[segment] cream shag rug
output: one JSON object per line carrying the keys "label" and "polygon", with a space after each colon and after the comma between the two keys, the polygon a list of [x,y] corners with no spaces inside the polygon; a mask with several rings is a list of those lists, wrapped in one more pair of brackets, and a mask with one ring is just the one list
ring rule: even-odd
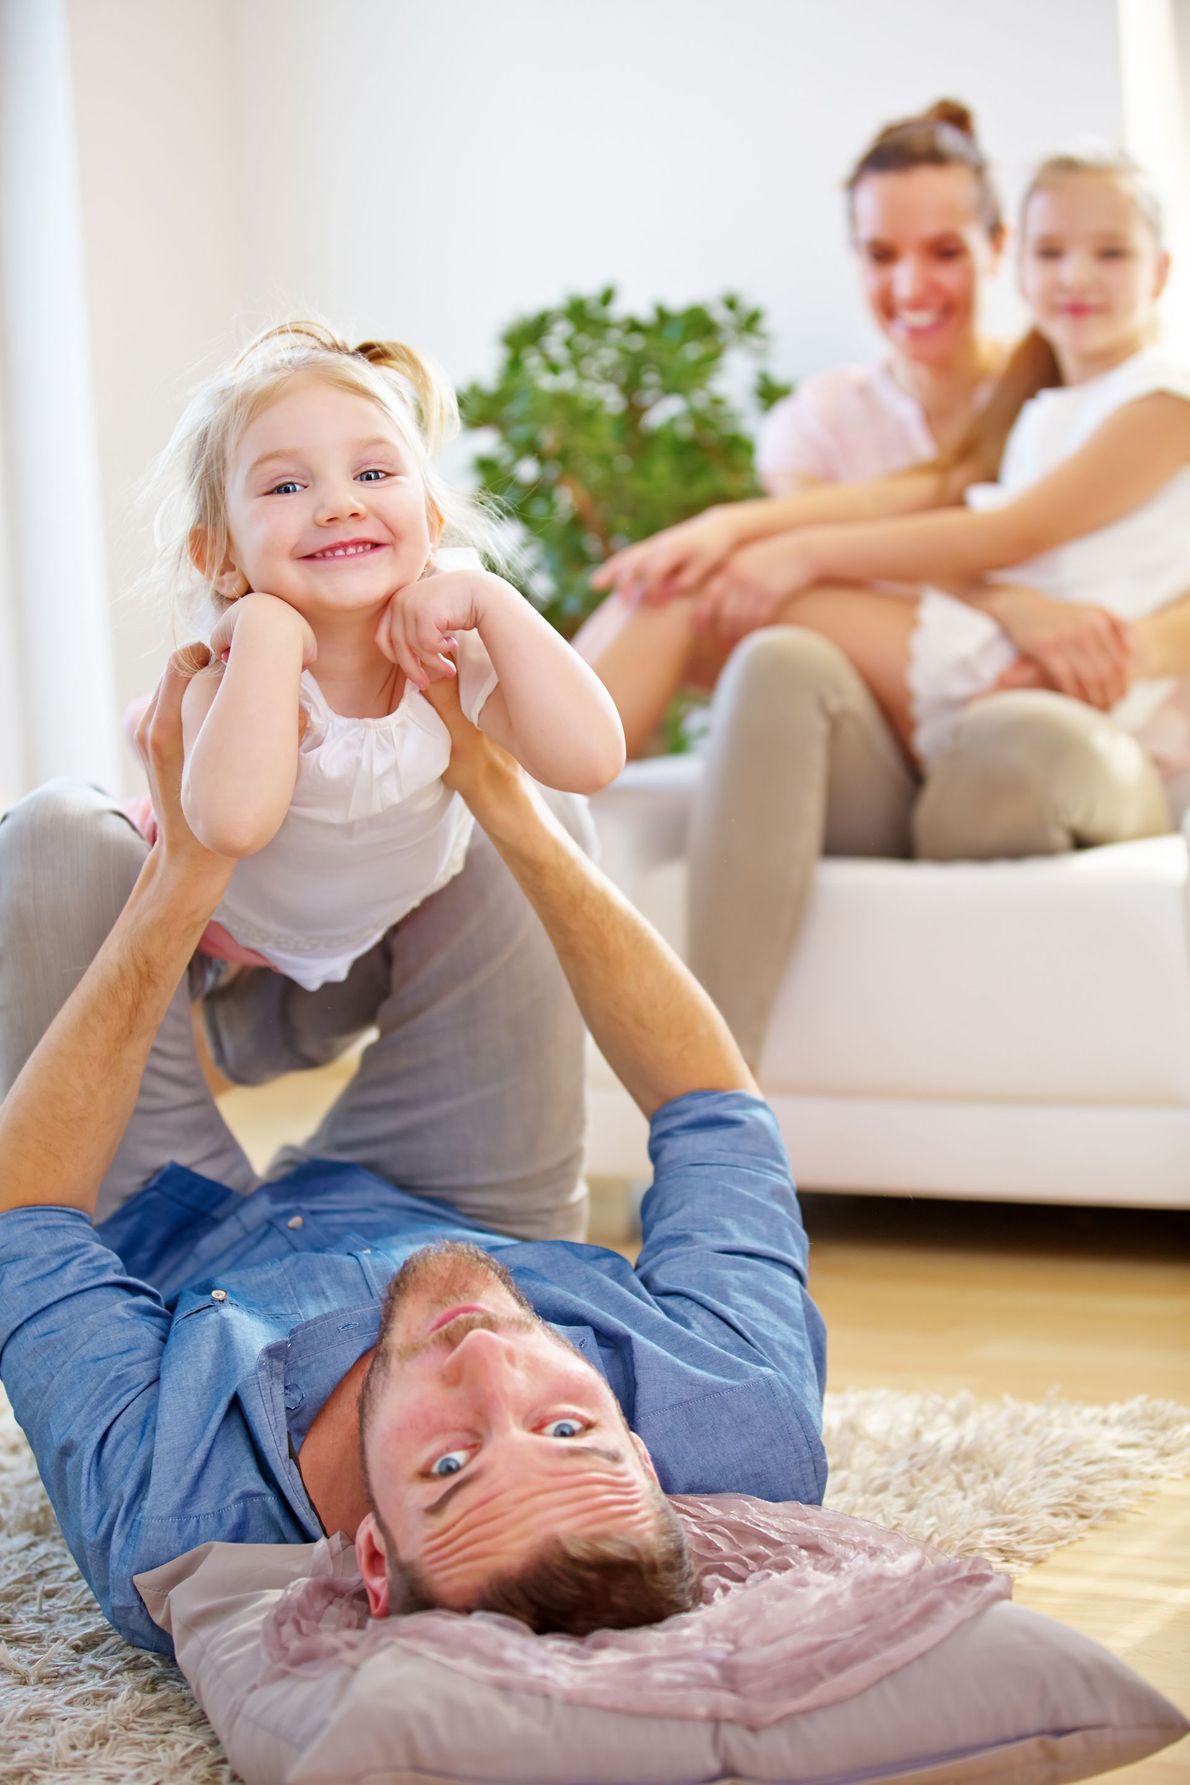
{"label": "cream shag rug", "polygon": [[[1106,1407],[1071,1404],[1053,1396],[1040,1404],[882,1391],[849,1391],[827,1397],[826,1439],[832,1466],[828,1502],[834,1509],[900,1529],[952,1553],[980,1553],[1017,1574],[1142,1496],[1148,1485],[1190,1472],[1190,1408],[1143,1398]],[[41,1785],[73,1780],[98,1785],[225,1785],[234,1778],[178,1670],[162,1659],[131,1648],[108,1629],[62,1542],[27,1447],[0,1390],[0,1785]]]}

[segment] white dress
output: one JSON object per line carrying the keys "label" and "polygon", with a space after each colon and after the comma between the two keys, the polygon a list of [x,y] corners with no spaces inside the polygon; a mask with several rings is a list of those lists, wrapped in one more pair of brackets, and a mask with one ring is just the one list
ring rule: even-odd
{"label": "white dress", "polygon": [[[380,718],[345,717],[330,709],[313,675],[302,674],[299,699],[308,716],[292,803],[276,836],[259,852],[241,860],[214,917],[241,946],[254,950],[307,990],[345,977],[352,963],[402,917],[461,870],[474,823],[466,805],[441,782],[450,757],[449,733],[430,703],[409,683],[395,712]],[[474,723],[498,678],[477,632],[458,633],[459,704]]]}
{"label": "white dress", "polygon": [[[1143,504],[1116,521],[988,579],[1024,583],[1057,600],[1097,604],[1127,620],[1137,619],[1190,592],[1190,467],[1184,467]],[[1085,384],[1042,390],[1023,407],[1007,441],[999,483],[971,487],[966,500],[975,510],[998,507],[1049,473],[1079,449],[1115,410],[1150,393],[1168,392],[1190,399],[1190,369],[1175,364],[1159,349],[1151,347]],[[940,591],[924,589],[910,646],[909,689],[915,724],[914,744],[920,761],[927,766],[949,742],[959,716],[972,698],[987,691],[1018,654],[1006,635],[989,616]],[[1137,735],[1164,768],[1183,768],[1189,732],[1174,678],[1136,683],[1110,715],[1121,727]]]}

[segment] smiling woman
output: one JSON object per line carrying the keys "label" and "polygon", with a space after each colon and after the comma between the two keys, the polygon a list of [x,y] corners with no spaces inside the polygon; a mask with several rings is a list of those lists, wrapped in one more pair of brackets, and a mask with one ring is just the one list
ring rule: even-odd
{"label": "smiling woman", "polygon": [[[864,296],[888,353],[872,365],[845,365],[811,376],[768,413],[758,437],[757,464],[769,496],[810,503],[810,519],[870,518],[932,505],[944,495],[934,463],[964,441],[995,388],[1005,351],[982,332],[982,296],[999,263],[1005,233],[997,192],[969,110],[954,100],[941,100],[920,115],[885,126],[864,150],[845,181],[849,232]],[[614,591],[576,637],[576,646],[614,691],[633,756],[648,747],[675,692],[684,681],[714,682],[732,642],[703,627],[694,643],[680,611],[656,605],[699,588],[746,540],[773,529],[779,511],[771,501],[723,505],[616,554],[592,581]],[[908,470],[929,465],[924,476]]]}

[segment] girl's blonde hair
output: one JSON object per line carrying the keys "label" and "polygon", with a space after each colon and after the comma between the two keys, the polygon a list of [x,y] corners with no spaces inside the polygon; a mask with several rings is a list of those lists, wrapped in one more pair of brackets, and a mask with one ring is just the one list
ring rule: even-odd
{"label": "girl's blonde hair", "polygon": [[[309,375],[374,402],[395,426],[422,479],[431,518],[442,526],[442,545],[470,545],[499,560],[497,523],[481,502],[451,489],[433,464],[432,454],[458,430],[458,414],[454,391],[445,376],[413,348],[396,341],[364,341],[354,348],[319,321],[289,320],[263,331],[219,374],[195,390],[153,472],[150,488],[156,497],[154,591],[169,594],[187,621],[201,623],[225,609],[230,602],[214,586],[229,546],[226,487],[230,456],[243,430],[294,376]],[[201,541],[202,569],[196,561],[195,541]]]}
{"label": "girl's blonde hair", "polygon": [[[1043,389],[1062,385],[1062,376],[1051,344],[1035,327],[1027,332],[1008,358],[990,398],[959,445],[941,461],[944,469],[973,467],[977,479],[996,479],[1009,433],[1024,404]],[[1157,193],[1144,168],[1124,152],[1106,145],[1093,145],[1081,150],[1057,154],[1044,160],[1033,173],[1020,203],[1021,237],[1031,200],[1055,180],[1072,175],[1096,174],[1129,184],[1139,213],[1151,229],[1158,250],[1163,252],[1165,241],[1163,210]]]}

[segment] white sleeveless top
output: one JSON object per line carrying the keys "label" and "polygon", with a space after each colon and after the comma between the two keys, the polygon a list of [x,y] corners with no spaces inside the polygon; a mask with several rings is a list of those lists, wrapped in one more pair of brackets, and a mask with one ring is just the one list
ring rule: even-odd
{"label": "white sleeveless top", "polygon": [[[346,717],[331,710],[311,672],[302,674],[299,698],[309,722],[299,747],[298,774],[292,802],[278,833],[262,850],[241,860],[214,917],[240,944],[257,951],[307,990],[344,978],[352,964],[396,922],[461,870],[474,822],[465,804],[440,779],[451,757],[448,730],[423,695],[409,683],[395,712],[380,718]],[[458,633],[459,702],[465,715],[475,723],[498,678],[477,631]]]}
{"label": "white sleeveless top", "polygon": [[[1097,604],[1127,620],[1137,620],[1190,591],[1190,467],[1183,467],[1145,502],[1116,521],[989,578],[1033,586],[1053,599]],[[966,495],[970,508],[984,510],[1000,506],[1044,477],[1083,446],[1112,412],[1146,395],[1164,391],[1190,399],[1190,369],[1173,363],[1160,348],[1149,348],[1087,383],[1041,391],[1023,407],[1007,441],[999,483],[973,486]],[[916,723],[915,746],[926,764],[947,744],[961,710],[973,696],[986,692],[1017,655],[1013,646],[991,617],[939,591],[925,590],[912,640],[909,682]],[[1185,687],[1172,677],[1137,683],[1110,716],[1125,729],[1134,732],[1168,770],[1180,769],[1190,757],[1190,709],[1184,705]]]}

